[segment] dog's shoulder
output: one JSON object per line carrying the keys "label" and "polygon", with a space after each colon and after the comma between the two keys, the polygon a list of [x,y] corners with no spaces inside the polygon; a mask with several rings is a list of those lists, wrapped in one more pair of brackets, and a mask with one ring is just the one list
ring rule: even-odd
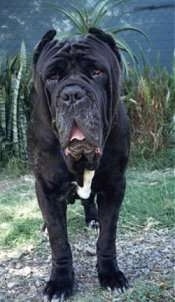
{"label": "dog's shoulder", "polygon": [[107,161],[110,161],[116,163],[120,157],[125,158],[126,163],[128,161],[130,146],[130,123],[125,104],[121,101],[120,101],[117,108],[116,114],[114,118],[113,125],[105,146],[104,152],[105,156],[104,156]]}
{"label": "dog's shoulder", "polygon": [[109,141],[111,144],[115,144],[119,145],[119,141],[120,143],[124,140],[129,140],[130,136],[130,122],[125,103],[121,100],[122,101],[119,101],[115,116],[114,117],[111,132],[109,136]]}

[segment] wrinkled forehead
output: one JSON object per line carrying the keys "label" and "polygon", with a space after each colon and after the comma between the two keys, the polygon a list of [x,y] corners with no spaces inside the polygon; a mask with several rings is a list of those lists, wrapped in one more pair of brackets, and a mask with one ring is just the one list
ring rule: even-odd
{"label": "wrinkled forehead", "polygon": [[112,52],[110,48],[107,44],[93,36],[89,34],[84,36],[75,37],[71,39],[60,42],[57,39],[54,46],[53,44],[53,48],[56,50],[52,52],[53,56],[62,57],[66,59],[73,58],[82,58],[91,59],[95,58],[101,60],[103,57],[103,61],[106,56],[108,56],[112,55]]}
{"label": "wrinkled forehead", "polygon": [[42,53],[40,58],[39,69],[41,73],[45,74],[52,68],[57,65],[58,66],[61,61],[67,62],[74,62],[78,64],[84,60],[91,62],[93,64],[103,67],[107,70],[113,65],[112,61],[114,56],[113,52],[107,44],[90,34],[84,36],[80,36],[80,37],[62,41],[55,40],[48,43]]}

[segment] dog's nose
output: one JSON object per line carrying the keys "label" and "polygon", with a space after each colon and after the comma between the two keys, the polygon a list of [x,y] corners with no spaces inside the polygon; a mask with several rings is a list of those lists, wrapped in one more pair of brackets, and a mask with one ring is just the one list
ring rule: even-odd
{"label": "dog's nose", "polygon": [[75,102],[81,100],[83,98],[85,94],[85,90],[80,87],[76,85],[72,85],[64,87],[60,94],[61,99],[68,102]]}

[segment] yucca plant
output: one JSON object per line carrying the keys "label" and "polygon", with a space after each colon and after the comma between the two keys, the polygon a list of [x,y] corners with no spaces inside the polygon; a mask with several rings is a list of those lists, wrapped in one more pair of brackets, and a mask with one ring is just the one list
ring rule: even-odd
{"label": "yucca plant", "polygon": [[20,53],[12,58],[6,60],[6,64],[2,65],[1,63],[0,74],[0,160],[8,160],[9,157],[14,156],[23,160],[26,160],[26,130],[27,126],[26,113],[25,106],[28,93],[26,95],[26,91],[29,79],[29,69],[27,65],[26,49],[23,41],[21,45]]}
{"label": "yucca plant", "polygon": [[62,35],[66,37],[73,34],[79,35],[88,33],[89,28],[94,27],[98,27],[102,29],[111,34],[114,38],[118,47],[121,51],[121,54],[124,70],[127,76],[128,75],[129,65],[130,61],[132,64],[136,71],[137,70],[138,60],[134,53],[126,42],[121,39],[120,34],[127,31],[132,31],[140,34],[144,36],[148,40],[149,40],[145,33],[139,29],[133,26],[129,26],[106,28],[103,26],[103,22],[106,17],[107,13],[112,10],[127,2],[131,1],[133,0],[113,0],[115,1],[107,0],[102,1],[98,1],[92,6],[81,8],[75,6],[71,6],[67,9],[62,8],[56,5],[50,4],[48,6],[53,6],[55,10],[64,15],[71,23],[73,27],[73,31],[69,32],[63,32]]}

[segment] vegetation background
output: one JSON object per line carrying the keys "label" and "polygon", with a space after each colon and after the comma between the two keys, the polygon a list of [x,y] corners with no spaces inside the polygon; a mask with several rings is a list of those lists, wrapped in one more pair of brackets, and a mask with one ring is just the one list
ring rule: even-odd
{"label": "vegetation background", "polygon": [[[107,31],[113,35],[118,46],[121,50],[124,67],[122,98],[126,103],[131,122],[132,142],[131,155],[128,174],[128,185],[119,225],[119,241],[124,250],[120,250],[122,263],[129,261],[128,259],[137,259],[141,254],[139,247],[143,243],[143,252],[144,258],[140,257],[138,266],[144,277],[135,275],[136,269],[129,263],[131,267],[130,277],[132,286],[128,293],[122,295],[118,298],[109,294],[96,290],[97,284],[94,285],[95,276],[91,272],[80,278],[90,286],[91,292],[84,288],[84,284],[76,297],[76,301],[86,302],[111,301],[140,302],[169,302],[174,301],[173,292],[173,280],[171,267],[173,260],[172,232],[174,228],[175,174],[175,60],[168,61],[167,68],[162,66],[162,61],[158,60],[154,65],[148,63],[145,53],[139,46],[136,52],[128,37],[133,34],[149,45],[146,33],[129,24],[117,24],[110,26],[106,24]],[[0,301],[27,301],[36,301],[36,293],[33,288],[37,288],[37,294],[41,292],[44,270],[48,265],[47,259],[48,255],[47,239],[39,234],[42,226],[42,219],[36,202],[33,179],[28,168],[26,137],[27,124],[30,117],[30,102],[29,97],[31,82],[31,57],[28,53],[24,39],[17,54],[8,56],[1,61],[0,70],[0,211],[0,257],[2,265],[0,265]],[[135,1],[106,1],[89,2],[86,8],[82,5],[82,9],[69,5],[64,10],[61,6],[49,5],[50,14],[56,11],[58,18],[62,18],[70,30],[61,35],[86,32],[91,24],[104,28],[104,18],[112,16],[116,18],[119,11],[121,16],[126,3]],[[96,237],[85,227],[82,209],[78,202],[74,205],[69,207],[68,216],[69,232],[75,253],[75,260],[83,263],[81,270],[86,267],[87,257],[86,252],[93,254],[94,252],[86,246],[88,240],[95,243]],[[28,262],[32,267],[33,260],[41,275],[41,284],[36,286],[33,282],[33,274],[26,267]],[[149,267],[148,255],[156,267]],[[26,277],[27,282],[25,284],[23,276],[27,270]],[[160,6],[165,4],[163,0],[159,2]],[[13,262],[17,263],[17,267],[12,267]],[[31,8],[36,8],[32,1]],[[154,4],[150,0],[148,4]],[[145,253],[150,250],[150,254]],[[140,268],[145,265],[145,269]],[[81,252],[84,256],[80,257]],[[18,265],[19,261],[22,266]]]}

